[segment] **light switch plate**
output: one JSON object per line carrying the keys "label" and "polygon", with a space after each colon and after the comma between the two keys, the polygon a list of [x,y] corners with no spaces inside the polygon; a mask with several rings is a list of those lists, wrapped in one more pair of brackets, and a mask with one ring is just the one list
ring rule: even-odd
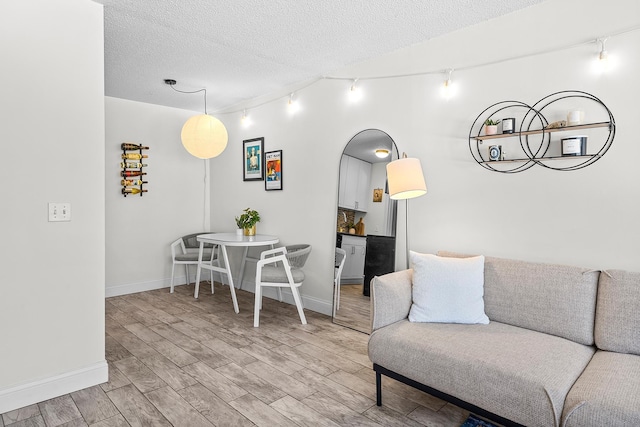
{"label": "light switch plate", "polygon": [[49,222],[71,221],[71,207],[70,203],[61,203],[49,202],[48,205],[48,218]]}

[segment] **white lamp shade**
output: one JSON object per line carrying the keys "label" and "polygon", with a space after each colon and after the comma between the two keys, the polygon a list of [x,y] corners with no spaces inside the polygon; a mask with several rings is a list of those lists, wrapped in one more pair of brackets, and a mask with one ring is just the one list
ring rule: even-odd
{"label": "white lamp shade", "polygon": [[216,118],[206,114],[190,117],[182,128],[181,136],[182,144],[189,153],[194,156],[203,159],[207,159],[215,157],[219,155],[225,150],[228,140],[228,133],[223,123]]}
{"label": "white lamp shade", "polygon": [[415,198],[423,195],[427,193],[427,188],[419,159],[413,158],[402,158],[387,164],[387,175],[390,198],[395,200]]}

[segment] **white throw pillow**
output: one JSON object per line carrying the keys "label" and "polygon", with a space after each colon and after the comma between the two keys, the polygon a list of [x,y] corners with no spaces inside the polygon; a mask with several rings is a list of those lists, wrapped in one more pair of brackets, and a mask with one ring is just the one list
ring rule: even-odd
{"label": "white throw pillow", "polygon": [[416,322],[454,323],[475,324],[488,324],[489,320],[484,311],[484,256],[478,256],[466,258],[458,258],[440,257],[435,255],[410,252],[410,258],[413,270],[413,284],[412,293],[413,301],[409,315],[409,321]]}

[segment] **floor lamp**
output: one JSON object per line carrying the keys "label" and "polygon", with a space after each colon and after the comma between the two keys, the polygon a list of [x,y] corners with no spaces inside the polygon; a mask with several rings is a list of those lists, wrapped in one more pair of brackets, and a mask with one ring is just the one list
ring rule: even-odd
{"label": "floor lamp", "polygon": [[405,239],[406,245],[406,258],[407,268],[409,268],[409,241],[408,224],[409,218],[408,209],[409,211],[408,199],[419,197],[427,193],[427,189],[421,165],[420,160],[416,158],[407,158],[406,153],[403,153],[403,158],[394,161],[387,164],[387,176],[390,198],[394,200],[407,200],[405,209],[406,217],[405,229],[406,235]]}

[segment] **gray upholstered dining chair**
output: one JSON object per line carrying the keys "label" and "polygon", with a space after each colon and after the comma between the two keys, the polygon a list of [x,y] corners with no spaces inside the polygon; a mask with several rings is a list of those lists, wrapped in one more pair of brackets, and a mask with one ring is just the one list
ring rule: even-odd
{"label": "gray upholstered dining chair", "polygon": [[[191,283],[190,279],[189,266],[197,266],[199,253],[199,243],[196,239],[198,235],[204,234],[208,234],[206,231],[199,233],[193,233],[182,237],[178,239],[171,244],[171,252],[173,264],[172,267],[172,275],[171,280],[170,293],[174,293],[174,281],[176,265],[184,265],[186,274],[186,284]],[[212,265],[214,262],[218,262],[215,246],[210,244],[205,244],[203,255],[203,261]],[[213,294],[213,278],[211,273],[211,285]]]}
{"label": "gray upholstered dining chair", "polygon": [[256,273],[255,302],[254,311],[254,327],[259,327],[259,316],[262,305],[262,287],[276,287],[278,291],[279,300],[282,301],[281,290],[284,286],[290,288],[296,306],[301,320],[302,324],[307,324],[306,318],[304,314],[302,300],[298,289],[302,284],[305,278],[305,275],[302,269],[311,251],[311,245],[304,244],[302,245],[292,245],[261,252],[260,260],[257,262]]}

